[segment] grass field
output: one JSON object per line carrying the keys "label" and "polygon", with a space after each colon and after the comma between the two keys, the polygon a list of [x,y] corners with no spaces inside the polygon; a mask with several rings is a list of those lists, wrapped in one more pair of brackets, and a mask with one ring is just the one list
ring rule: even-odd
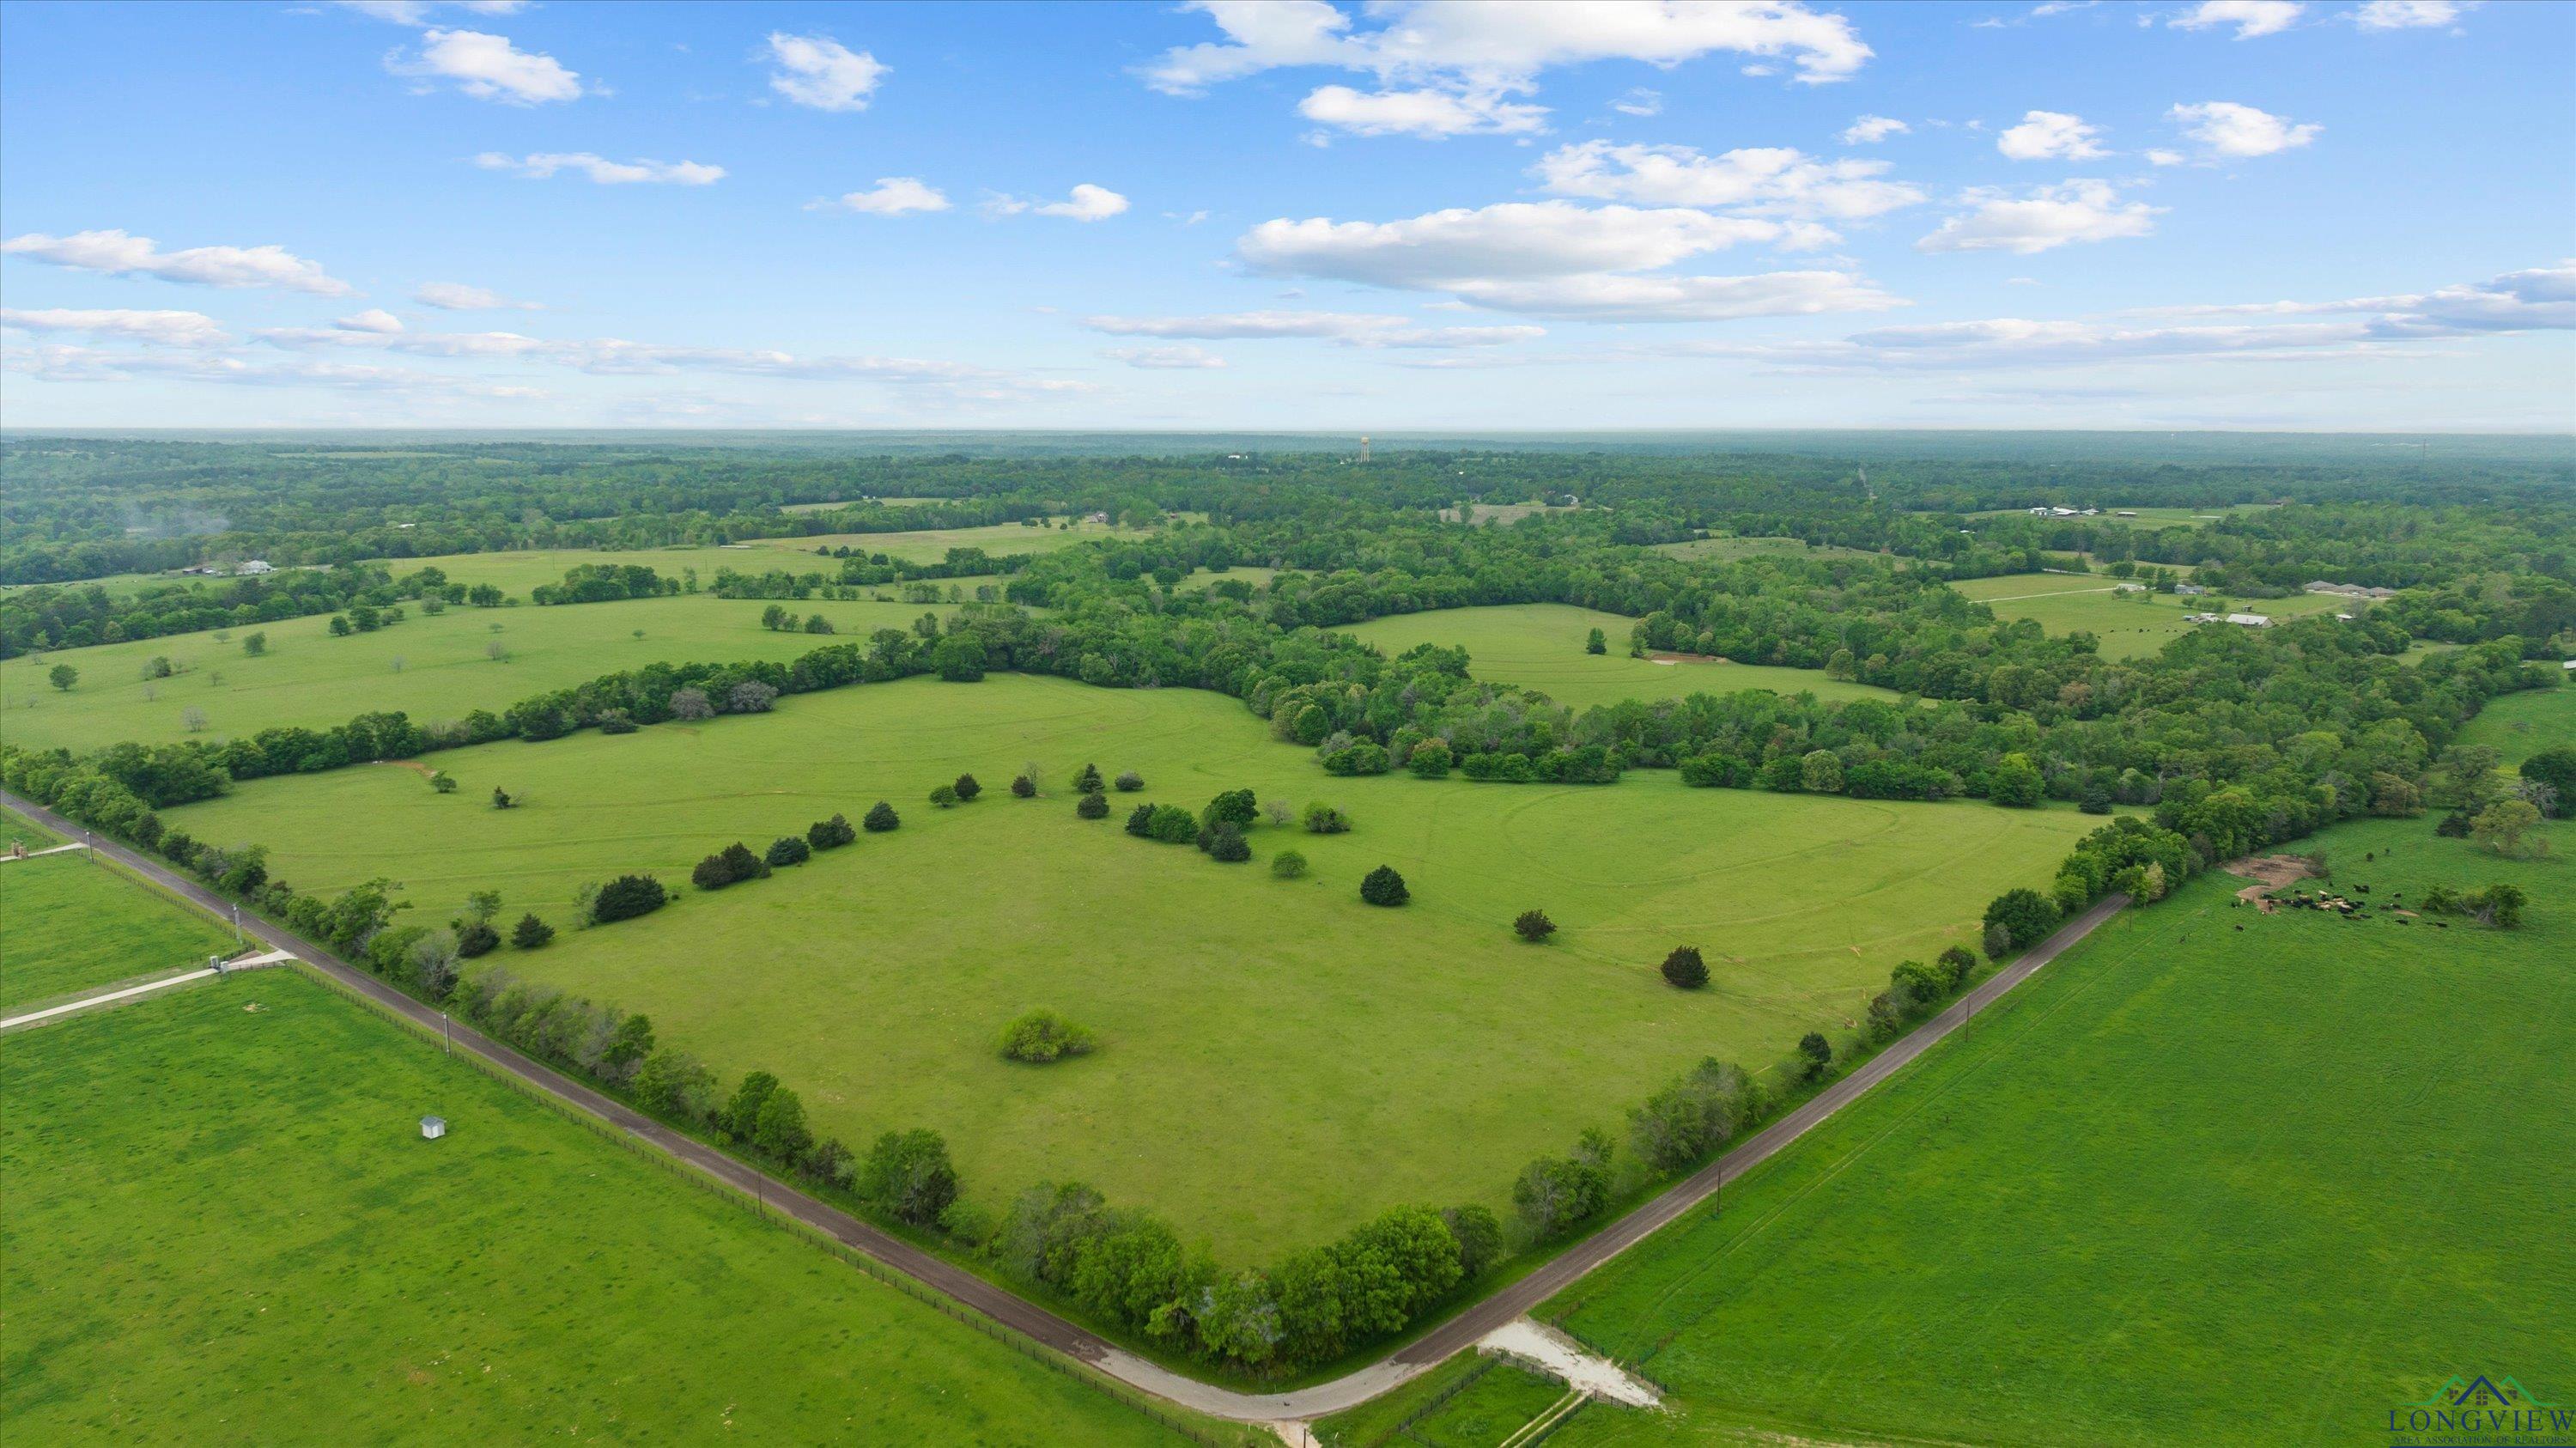
{"label": "grass field", "polygon": [[[805,1442],[1142,1445],[1185,1441],[1133,1410],[844,1265],[819,1249],[491,1079],[300,974],[248,973],[0,1038],[0,1168],[8,1178],[0,1299],[10,1329],[0,1353],[0,1411],[16,1443],[383,1444],[422,1442]],[[415,1121],[434,1111],[452,1124],[445,1140],[422,1141]]]}
{"label": "grass field", "polygon": [[[2119,509],[2104,509],[2095,518],[2074,520],[2092,524],[2125,526],[2143,531],[2160,531],[2173,528],[2200,528],[2225,516],[2267,510],[2278,505],[2269,503],[2246,503],[2208,507],[2141,507],[2130,510],[2136,516],[2122,517]],[[1988,518],[2027,515],[2024,507],[1981,511],[1964,515],[1973,518]]]}
{"label": "grass field", "polygon": [[2186,614],[2208,611],[2254,612],[2278,619],[2300,618],[2349,606],[2349,601],[2332,595],[2298,594],[2283,598],[2232,601],[2222,610],[2216,597],[2116,592],[2117,580],[2105,575],[2020,574],[1962,581],[1949,586],[1991,607],[2000,618],[2037,620],[2051,635],[2085,631],[2096,634],[2104,658],[2122,659],[2157,653],[2172,639],[2203,625],[2187,623]]}
{"label": "grass field", "polygon": [[[800,614],[822,613],[840,632],[831,638],[761,629],[762,600],[723,600],[703,595],[539,608],[454,608],[434,617],[412,608],[403,622],[371,633],[332,638],[322,616],[228,630],[228,641],[201,632],[0,661],[0,731],[19,746],[90,748],[112,741],[171,742],[191,737],[184,711],[200,708],[208,721],[202,738],[221,739],[277,725],[329,726],[368,710],[403,710],[420,722],[459,718],[477,707],[498,710],[526,697],[612,672],[659,662],[787,661],[826,643],[861,642],[875,629],[907,626],[933,605],[813,600],[793,605]],[[68,693],[49,687],[46,672],[58,662],[74,665],[81,681]],[[185,670],[170,679],[146,680],[142,669],[157,656]],[[254,630],[268,635],[268,653],[246,656],[241,640]],[[497,642],[507,658],[488,656]]]}
{"label": "grass field", "polygon": [[[1816,1023],[1855,1015],[1897,961],[1970,936],[1986,900],[2009,885],[2042,883],[2092,820],[1958,802],[1927,806],[1686,788],[1666,771],[1605,788],[1330,778],[1234,700],[1192,690],[1104,691],[1061,680],[1000,675],[977,686],[921,679],[793,697],[769,717],[452,751],[437,759],[464,788],[441,797],[409,769],[367,767],[257,782],[164,819],[211,843],[267,842],[274,872],[305,890],[333,890],[379,874],[404,882],[424,919],[444,920],[471,889],[567,924],[575,888],[627,870],[649,869],[682,890],[683,900],[645,922],[574,932],[510,968],[651,1014],[667,1036],[733,1075],[756,1067],[799,1086],[820,1128],[857,1142],[892,1126],[933,1126],[958,1152],[971,1195],[989,1205],[1042,1178],[1088,1178],[1117,1201],[1153,1205],[1224,1254],[1264,1260],[1397,1202],[1501,1201],[1518,1166],[1633,1103],[1709,1052],[1765,1067]],[[1257,856],[1302,850],[1311,879],[1272,877],[1124,835],[1118,820],[1136,798],[1197,806],[1224,788],[1330,801],[1357,820],[1354,832],[1317,838],[1270,825],[1253,831]],[[688,868],[738,838],[759,846],[837,810],[856,818],[872,801],[892,799],[906,823],[811,864],[714,896],[688,890]],[[1097,1055],[1041,1071],[1001,1060],[992,1043],[1021,1011],[1049,1005],[1098,1031]],[[1142,772],[1143,796],[1118,796],[1117,818],[1077,820],[1064,780],[1085,761]],[[1714,988],[1675,992],[1655,966],[1674,944],[1697,943],[1709,953]],[[1362,873],[1391,862],[1412,884],[1414,904],[1396,912],[1355,897]],[[987,798],[959,811],[934,811],[923,799],[932,786],[972,771]],[[1564,928],[1555,944],[1522,946],[1507,929],[1521,910],[1542,907]],[[1021,802],[1003,788],[1025,759],[1042,763],[1049,793]],[[493,785],[527,806],[497,813],[485,803]]]}
{"label": "grass field", "polygon": [[237,947],[234,933],[81,851],[0,863],[0,1007],[11,1012],[139,979],[205,965],[207,955],[231,955]]}
{"label": "grass field", "polygon": [[1955,1038],[1745,1180],[1543,1310],[1666,1386],[1670,1415],[1587,1409],[1551,1445],[1745,1442],[2286,1445],[2385,1442],[2388,1408],[2423,1399],[2452,1374],[2511,1373],[2547,1401],[2576,1388],[2576,1336],[2565,1310],[2576,1274],[2565,1204],[2576,1199],[2576,1077],[2563,1068],[2576,1017],[2576,914],[2565,860],[2507,861],[2433,834],[2430,817],[2349,824],[2317,837],[2341,884],[2417,900],[2431,884],[2521,883],[2534,900],[2524,928],[2506,933],[2233,906],[2231,877],[2206,876],[2155,909],[2122,915]]}
{"label": "grass field", "polygon": [[1798,538],[1718,536],[1650,546],[1650,550],[1679,558],[1698,560],[1733,561],[1754,556],[1781,555],[1822,559],[1839,558],[1879,560],[1903,568],[1909,559],[1832,545],[1816,546]]}
{"label": "grass field", "polygon": [[5,851],[11,844],[22,844],[30,850],[46,848],[62,842],[48,831],[10,812],[0,811],[0,851]]}
{"label": "grass field", "polygon": [[2523,691],[2503,697],[2487,705],[2461,732],[2458,742],[2496,747],[2506,768],[2518,766],[2536,752],[2554,746],[2576,744],[2576,684],[2553,688]]}
{"label": "grass field", "polygon": [[[1532,687],[1576,709],[1630,699],[1649,700],[1765,688],[1785,695],[1811,691],[1823,699],[1897,698],[1887,689],[1829,678],[1823,671],[1713,662],[1661,664],[1627,657],[1632,618],[1559,604],[1524,604],[1442,610],[1378,619],[1343,630],[1370,643],[1391,657],[1422,643],[1466,647],[1474,677],[1496,683]],[[1584,652],[1588,632],[1597,626],[1604,632],[1610,652],[1596,656]]]}

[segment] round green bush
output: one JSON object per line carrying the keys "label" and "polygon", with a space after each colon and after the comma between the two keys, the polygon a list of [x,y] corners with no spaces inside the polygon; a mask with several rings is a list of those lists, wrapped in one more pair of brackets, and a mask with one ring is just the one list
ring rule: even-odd
{"label": "round green bush", "polygon": [[1093,1034],[1048,1010],[1041,1009],[1027,1013],[1011,1022],[1001,1035],[1000,1050],[1005,1058],[1026,1063],[1043,1064],[1088,1053],[1096,1047]]}

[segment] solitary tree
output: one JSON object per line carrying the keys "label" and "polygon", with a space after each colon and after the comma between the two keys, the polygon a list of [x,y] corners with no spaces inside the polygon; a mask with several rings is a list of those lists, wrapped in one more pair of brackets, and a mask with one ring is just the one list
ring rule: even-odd
{"label": "solitary tree", "polygon": [[495,809],[507,810],[514,807],[515,801],[508,793],[499,786],[495,786],[492,793],[492,804]]}
{"label": "solitary tree", "polygon": [[862,819],[865,830],[872,833],[889,832],[898,828],[900,821],[896,811],[886,801],[880,801],[873,806]]}
{"label": "solitary tree", "polygon": [[1557,927],[1543,910],[1533,909],[1523,912],[1514,919],[1513,928],[1523,940],[1532,943],[1542,943],[1556,931]]}
{"label": "solitary tree", "polygon": [[1024,773],[1017,776],[1011,781],[1010,790],[1015,797],[1025,799],[1034,797],[1037,793],[1037,786],[1030,776]]}
{"label": "solitary tree", "polygon": [[1389,866],[1382,865],[1370,871],[1361,884],[1360,896],[1367,903],[1385,907],[1402,906],[1409,900],[1409,891],[1401,875]]}
{"label": "solitary tree", "polygon": [[804,838],[789,836],[776,839],[764,854],[764,862],[772,867],[783,867],[805,864],[811,858],[811,846]]}
{"label": "solitary tree", "polygon": [[1284,850],[1273,856],[1271,863],[1271,872],[1275,879],[1296,879],[1304,877],[1308,872],[1308,862],[1301,852],[1291,849]]}
{"label": "solitary tree", "polygon": [[944,809],[951,807],[960,802],[959,791],[952,785],[939,785],[930,792],[929,799],[934,806]]}
{"label": "solitary tree", "polygon": [[263,630],[245,636],[242,642],[245,654],[252,657],[262,656],[267,652],[268,640]]}
{"label": "solitary tree", "polygon": [[1815,1080],[1830,1066],[1832,1059],[1832,1046],[1821,1033],[1809,1032],[1798,1042],[1797,1053],[1803,1063],[1806,1079]]}
{"label": "solitary tree", "polygon": [[1594,627],[1589,632],[1586,644],[1586,653],[1593,655],[1606,655],[1606,637],[1602,628]]}
{"label": "solitary tree", "polygon": [[837,813],[829,819],[815,822],[808,828],[806,839],[813,849],[827,849],[841,847],[853,842],[857,832],[844,815]]}
{"label": "solitary tree", "polygon": [[1692,946],[1680,946],[1670,952],[1661,966],[1661,973],[1670,985],[1683,989],[1699,989],[1707,983],[1708,972],[1701,950]]}
{"label": "solitary tree", "polygon": [[1140,792],[1145,786],[1145,782],[1141,775],[1134,770],[1120,772],[1114,783],[1117,790],[1121,792]]}
{"label": "solitary tree", "polygon": [[518,949],[537,949],[550,942],[555,933],[552,927],[531,912],[524,915],[513,930],[512,942]]}
{"label": "solitary tree", "polygon": [[1109,805],[1105,794],[1094,791],[1082,795],[1077,806],[1077,813],[1080,818],[1095,820],[1105,818],[1109,812]]}
{"label": "solitary tree", "polygon": [[1073,788],[1080,793],[1099,792],[1103,787],[1102,776],[1095,763],[1086,763],[1073,779]]}
{"label": "solitary tree", "polygon": [[49,670],[47,675],[49,683],[58,690],[67,692],[73,688],[78,681],[79,672],[73,665],[57,663]]}

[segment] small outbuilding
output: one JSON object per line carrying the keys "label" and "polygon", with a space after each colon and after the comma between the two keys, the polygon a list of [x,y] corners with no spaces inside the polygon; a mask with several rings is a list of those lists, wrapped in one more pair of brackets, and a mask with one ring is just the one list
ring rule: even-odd
{"label": "small outbuilding", "polygon": [[420,1120],[420,1128],[423,1139],[435,1140],[444,1136],[447,1131],[447,1124],[442,1116],[426,1115]]}

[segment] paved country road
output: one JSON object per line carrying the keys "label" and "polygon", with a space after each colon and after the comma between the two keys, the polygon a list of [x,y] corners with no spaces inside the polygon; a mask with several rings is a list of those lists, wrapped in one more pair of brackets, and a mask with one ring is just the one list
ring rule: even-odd
{"label": "paved country road", "polygon": [[[1398,1386],[1529,1311],[1778,1152],[1965,1024],[1975,1013],[2035,973],[2126,905],[2127,897],[2113,893],[1847,1076],[1711,1163],[1526,1275],[1366,1367],[1326,1382],[1282,1393],[1246,1393],[1206,1384],[1127,1352],[1097,1334],[652,1119],[464,1025],[450,1025],[453,1045],[586,1112],[1037,1342],[1094,1366],[1131,1386],[1209,1416],[1244,1422],[1304,1421],[1348,1409]],[[392,1011],[432,1031],[442,1028],[442,1014],[294,934],[242,911],[241,929]],[[0,803],[69,837],[91,841],[99,852],[222,919],[234,919],[234,905],[151,859],[2,790]]]}

